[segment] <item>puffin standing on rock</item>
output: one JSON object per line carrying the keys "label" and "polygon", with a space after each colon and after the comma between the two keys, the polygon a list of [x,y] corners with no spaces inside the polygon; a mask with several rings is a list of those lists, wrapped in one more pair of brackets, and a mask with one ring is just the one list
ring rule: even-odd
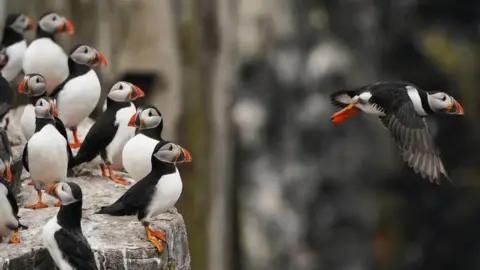
{"label": "puffin standing on rock", "polygon": [[48,250],[56,265],[61,270],[73,269],[82,270],[96,270],[97,268],[93,252],[87,240],[83,234],[81,226],[83,194],[81,189],[76,183],[70,182],[63,182],[48,186],[46,192],[50,195],[56,197],[62,204],[57,215],[50,219],[43,229],[42,236],[44,245]]}
{"label": "puffin standing on rock", "polygon": [[51,93],[53,89],[67,78],[68,74],[68,69],[67,56],[62,48],[55,42],[54,35],[58,33],[65,33],[69,35],[74,34],[74,26],[68,19],[54,12],[51,12],[44,14],[38,22],[37,29],[36,38],[28,47],[26,51],[23,63],[23,70],[25,74],[31,74],[35,73],[40,74],[47,80],[47,93]]}
{"label": "puffin standing on rock", "polygon": [[181,178],[175,163],[190,162],[192,158],[189,152],[185,149],[176,144],[166,141],[162,141],[157,144],[151,157],[152,169],[150,173],[127,190],[116,202],[109,206],[104,207],[96,214],[106,214],[114,216],[137,215],[138,219],[144,227],[148,240],[154,244],[160,253],[164,251],[161,244],[158,240],[165,242],[167,241],[165,233],[150,228],[150,222],[152,218],[174,206],[181,194],[183,185]]}
{"label": "puffin standing on rock", "polygon": [[27,48],[27,43],[24,37],[24,32],[34,29],[36,25],[35,21],[23,14],[17,13],[12,13],[7,16],[3,33],[3,38],[1,44],[6,47],[7,53],[9,60],[8,62],[2,70],[2,76],[9,82],[13,81],[17,75],[21,72],[24,58]]}
{"label": "puffin standing on rock", "polygon": [[123,165],[125,169],[133,179],[137,181],[145,177],[152,170],[150,159],[156,146],[159,141],[163,141],[161,135],[163,128],[163,121],[161,112],[155,107],[149,105],[138,109],[136,113],[131,116],[128,125],[136,128],[136,135],[127,142],[124,147],[122,153],[122,157]]}
{"label": "puffin standing on rock", "polygon": [[[54,99],[47,97],[43,97],[38,100],[35,107],[36,119],[36,130],[34,134],[25,146],[23,154],[23,161],[25,169],[29,172],[34,184],[35,189],[37,190],[38,200],[36,204],[26,206],[26,208],[36,209],[48,207],[42,200],[42,188],[51,184],[65,180],[67,176],[67,170],[71,161],[69,158],[69,147],[67,139],[57,129],[55,125],[55,118],[57,111]],[[61,206],[61,202],[57,202],[56,206]]]}
{"label": "puffin standing on rock", "polygon": [[68,69],[69,73],[68,78],[63,81],[49,96],[55,97],[57,101],[59,113],[59,117],[67,128],[73,131],[74,142],[69,144],[73,148],[77,148],[81,146],[77,131],[78,124],[89,116],[95,108],[100,98],[101,92],[101,87],[100,82],[96,73],[92,68],[96,66],[106,66],[107,64],[104,56],[96,50],[86,45],[77,45],[72,49],[68,59]]}
{"label": "puffin standing on rock", "polygon": [[428,127],[424,117],[430,114],[448,114],[463,115],[464,111],[459,102],[451,96],[442,92],[427,92],[408,82],[379,82],[356,89],[350,90],[341,90],[332,94],[330,98],[333,105],[343,109],[332,115],[332,121],[335,125],[356,114],[360,111],[379,116],[381,122],[390,132],[400,149],[403,158],[413,170],[423,178],[439,184],[442,173],[448,179],[448,175],[443,165],[440,154]]}
{"label": "puffin standing on rock", "polygon": [[135,113],[135,105],[131,102],[144,96],[144,92],[138,87],[130,83],[121,81],[116,83],[111,89],[107,97],[107,109],[97,121],[93,125],[88,132],[82,145],[74,159],[72,166],[77,166],[85,162],[89,162],[99,155],[106,164],[101,166],[102,172],[102,176],[106,177],[105,165],[108,169],[109,173],[109,178],[118,183],[127,185],[129,182],[122,178],[116,177],[111,166],[116,157],[121,157],[123,148],[127,141],[134,136],[135,128],[128,126],[130,116]]}

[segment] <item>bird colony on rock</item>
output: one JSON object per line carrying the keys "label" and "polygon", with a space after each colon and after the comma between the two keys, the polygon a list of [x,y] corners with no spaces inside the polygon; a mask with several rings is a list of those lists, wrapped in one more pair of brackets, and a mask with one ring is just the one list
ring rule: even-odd
{"label": "bird colony on rock", "polygon": [[[120,184],[129,185],[128,181],[116,175],[112,167],[113,161],[122,158],[127,172],[137,181],[112,205],[102,207],[96,214],[117,216],[136,215],[145,230],[146,238],[153,243],[159,252],[163,252],[162,242],[166,242],[166,233],[150,228],[151,219],[174,206],[182,193],[182,181],[176,164],[191,161],[192,157],[188,151],[177,144],[162,139],[163,120],[160,111],[152,105],[137,109],[132,101],[144,97],[144,92],[132,83],[121,81],[114,84],[108,92],[105,111],[89,130],[82,143],[77,134],[77,126],[93,112],[100,100],[101,83],[93,67],[108,65],[105,57],[96,49],[84,44],[74,46],[67,55],[55,40],[55,35],[64,33],[69,35],[74,33],[74,24],[56,12],[50,12],[43,15],[37,23],[23,14],[9,14],[6,20],[0,51],[0,68],[2,72],[0,79],[0,121],[7,116],[17,95],[11,86],[15,77],[23,71],[24,77],[17,88],[18,93],[27,95],[28,101],[20,120],[21,129],[27,141],[23,152],[22,161],[25,169],[30,175],[29,185],[33,186],[38,196],[37,202],[25,207],[37,211],[48,206],[43,200],[44,193],[57,199],[58,214],[45,224],[42,235],[44,245],[59,269],[98,269],[90,245],[82,233],[81,225],[83,196],[82,189],[78,184],[67,181],[67,171],[85,162],[99,159],[102,175]],[[12,151],[6,132],[8,125],[7,120],[5,128],[0,130],[0,135],[5,149],[0,148],[0,244],[3,237],[10,237],[9,244],[20,243],[19,230],[28,228],[19,221],[17,201],[10,188],[11,180]],[[22,33],[36,28],[36,38],[28,45]],[[68,142],[67,129],[72,130],[74,142]],[[72,148],[79,148],[75,156]]]}

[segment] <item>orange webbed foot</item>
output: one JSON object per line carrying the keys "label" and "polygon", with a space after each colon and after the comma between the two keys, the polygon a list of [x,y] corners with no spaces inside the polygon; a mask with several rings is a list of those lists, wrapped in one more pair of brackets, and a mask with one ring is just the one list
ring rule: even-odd
{"label": "orange webbed foot", "polygon": [[152,230],[147,226],[145,226],[146,236],[147,234],[147,239],[155,245],[159,253],[162,253],[163,251],[163,247],[159,240],[155,238],[153,234],[152,235],[153,230]]}
{"label": "orange webbed foot", "polygon": [[35,209],[47,208],[48,206],[48,205],[40,201],[35,204],[33,204],[25,206],[25,208],[36,210]]}
{"label": "orange webbed foot", "polygon": [[74,143],[69,143],[70,148],[75,149],[81,147],[81,143],[79,142],[72,142]]}
{"label": "orange webbed foot", "polygon": [[106,165],[102,164],[100,164],[101,171],[102,173],[102,177],[108,177],[107,173],[106,172]]}
{"label": "orange webbed foot", "polygon": [[121,177],[110,177],[111,180],[115,181],[115,182],[120,184],[127,185],[130,183],[123,178]]}
{"label": "orange webbed foot", "polygon": [[18,231],[16,231],[12,237],[12,239],[7,243],[10,244],[16,244],[21,243],[20,239],[18,237]]}
{"label": "orange webbed foot", "polygon": [[157,238],[163,242],[167,242],[166,235],[165,233],[157,230],[149,229],[152,236]]}

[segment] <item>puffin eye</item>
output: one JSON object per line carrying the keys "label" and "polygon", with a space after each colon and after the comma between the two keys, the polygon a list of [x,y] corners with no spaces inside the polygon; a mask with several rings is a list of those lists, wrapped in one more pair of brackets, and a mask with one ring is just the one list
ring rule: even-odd
{"label": "puffin eye", "polygon": [[153,112],[149,111],[148,116],[151,117],[152,117],[152,113]]}
{"label": "puffin eye", "polygon": [[121,84],[119,88],[121,91],[123,89],[123,85]]}
{"label": "puffin eye", "polygon": [[57,17],[55,16],[53,16],[52,20],[55,21],[56,21]]}
{"label": "puffin eye", "polygon": [[442,101],[446,101],[447,97],[445,95],[442,97]]}
{"label": "puffin eye", "polygon": [[39,78],[37,76],[36,81],[36,83],[39,83]]}
{"label": "puffin eye", "polygon": [[88,49],[86,47],[84,51],[85,54],[88,53]]}
{"label": "puffin eye", "polygon": [[173,149],[173,145],[171,145],[170,144],[169,151],[172,151]]}

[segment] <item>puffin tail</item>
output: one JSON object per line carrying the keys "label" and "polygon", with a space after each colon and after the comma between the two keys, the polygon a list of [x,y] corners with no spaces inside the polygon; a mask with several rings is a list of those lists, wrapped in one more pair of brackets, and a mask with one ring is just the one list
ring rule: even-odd
{"label": "puffin tail", "polygon": [[97,212],[94,214],[105,214],[113,216],[121,216],[128,215],[128,214],[123,204],[119,203],[115,203],[109,206],[101,207],[101,209]]}

